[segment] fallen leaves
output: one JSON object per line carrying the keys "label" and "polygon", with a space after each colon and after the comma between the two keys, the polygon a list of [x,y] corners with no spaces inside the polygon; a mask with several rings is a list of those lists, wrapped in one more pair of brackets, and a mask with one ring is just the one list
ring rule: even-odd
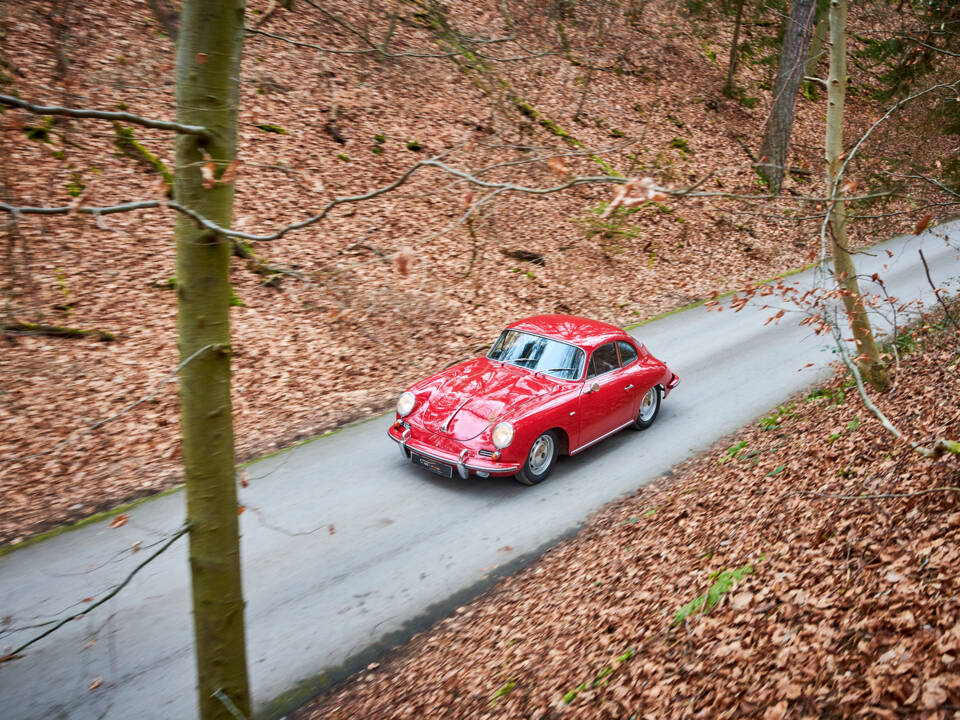
{"label": "fallen leaves", "polygon": [[619,207],[631,208],[648,202],[665,200],[668,196],[657,188],[652,177],[638,177],[630,180],[621,186],[609,204],[601,214],[600,218],[607,218]]}
{"label": "fallen leaves", "polygon": [[[864,407],[838,377],[821,389],[784,405],[775,433],[753,425],[680,467],[633,497],[600,510],[578,536],[552,549],[538,562],[450,616],[384,660],[376,675],[367,675],[299,711],[299,720],[345,716],[389,720],[450,715],[467,720],[491,717],[490,697],[497,696],[497,717],[624,718],[643,707],[644,717],[858,717],[867,707],[871,717],[948,717],[960,700],[960,601],[960,493],[948,492],[865,502],[833,499],[863,491],[909,493],[933,487],[960,485],[956,461],[931,462],[903,447],[895,449],[876,422],[864,420]],[[960,435],[960,414],[944,411],[941,398],[960,395],[955,342],[929,340],[924,352],[902,356],[898,395],[875,398],[892,418],[954,437]],[[692,605],[681,622],[670,628],[675,609]],[[631,648],[630,662],[610,662],[626,648]]]}
{"label": "fallen leaves", "polygon": [[925,231],[929,226],[932,220],[933,215],[929,214],[925,214],[918,220],[913,230],[913,235],[919,235]]}
{"label": "fallen leaves", "polygon": [[112,529],[116,529],[122,527],[127,524],[130,515],[123,513],[116,516],[110,521],[109,526]]}

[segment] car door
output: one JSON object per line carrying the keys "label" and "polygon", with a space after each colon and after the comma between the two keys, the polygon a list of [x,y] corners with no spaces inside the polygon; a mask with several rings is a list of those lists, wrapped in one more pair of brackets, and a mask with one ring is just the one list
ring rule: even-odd
{"label": "car door", "polygon": [[633,418],[634,414],[627,387],[631,382],[621,371],[616,342],[611,342],[603,345],[594,350],[589,361],[586,380],[581,391],[580,406],[581,423],[579,448],[585,446],[622,426]]}
{"label": "car door", "polygon": [[630,342],[621,340],[617,342],[621,365],[621,372],[625,381],[624,388],[628,399],[627,401],[631,409],[628,416],[635,417],[639,410],[639,405],[643,395],[653,382],[648,382],[651,374],[643,362],[642,353]]}

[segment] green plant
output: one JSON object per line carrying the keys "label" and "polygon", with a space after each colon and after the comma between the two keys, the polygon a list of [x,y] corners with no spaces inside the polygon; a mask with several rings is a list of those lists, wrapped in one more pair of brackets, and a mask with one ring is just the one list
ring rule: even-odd
{"label": "green plant", "polygon": [[229,302],[229,306],[234,307],[246,307],[246,306],[242,299],[238,297],[235,293],[231,291],[231,296]]}
{"label": "green plant", "polygon": [[28,139],[41,142],[51,143],[50,132],[53,126],[54,121],[54,117],[49,117],[40,125],[27,125],[23,126],[23,131]]}
{"label": "green plant", "polygon": [[702,612],[709,612],[732,587],[746,576],[753,573],[753,567],[748,563],[734,570],[729,569],[713,573],[707,578],[713,582],[706,592],[683,606],[675,613],[671,625],[676,626],[688,619],[691,615]]}
{"label": "green plant", "polygon": [[82,181],[81,177],[78,173],[74,172],[71,175],[71,179],[67,185],[67,192],[71,197],[75,198],[80,196],[85,188],[85,185]]}
{"label": "green plant", "polygon": [[669,147],[679,150],[684,156],[689,157],[692,153],[686,140],[680,137],[675,137],[669,142]]}
{"label": "green plant", "polygon": [[421,150],[422,146],[418,140],[411,140],[406,143],[406,149],[413,152],[417,152]]}
{"label": "green plant", "polygon": [[283,128],[274,124],[264,123],[262,124],[257,124],[256,127],[262,131],[266,133],[272,133],[284,135],[288,132]]}
{"label": "green plant", "polygon": [[504,697],[512,691],[516,686],[516,679],[511,678],[495,691],[489,704],[490,707],[494,707],[498,699]]}
{"label": "green plant", "polygon": [[383,148],[378,145],[376,145],[371,148],[371,152],[376,155],[382,155],[383,153]]}
{"label": "green plant", "polygon": [[609,678],[625,663],[629,661],[635,656],[636,652],[632,649],[628,649],[623,653],[615,658],[611,665],[607,665],[599,671],[591,682],[586,682],[582,683],[572,690],[564,694],[563,699],[564,704],[569,704],[581,693],[585,691],[589,688],[594,688],[601,687],[609,683]]}
{"label": "green plant", "polygon": [[785,420],[796,416],[796,412],[790,412],[794,407],[796,403],[791,403],[785,406],[778,405],[775,412],[771,415],[762,419],[757,425],[764,431],[767,431],[779,428],[781,423]]}
{"label": "green plant", "polygon": [[374,136],[375,143],[381,144],[385,142],[386,141],[386,137],[383,133],[379,133]]}
{"label": "green plant", "polygon": [[718,460],[719,464],[723,464],[737,457],[741,450],[746,447],[747,443],[746,441],[739,441],[728,448]]}
{"label": "green plant", "polygon": [[337,154],[337,158],[342,161],[345,162],[349,162],[349,158],[346,154],[341,152]]}

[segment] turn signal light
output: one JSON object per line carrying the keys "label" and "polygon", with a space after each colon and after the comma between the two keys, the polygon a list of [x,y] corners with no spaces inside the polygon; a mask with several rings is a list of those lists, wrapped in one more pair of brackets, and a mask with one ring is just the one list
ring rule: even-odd
{"label": "turn signal light", "polygon": [[496,451],[491,455],[491,459],[494,461],[499,461],[501,456],[501,452],[500,451]]}

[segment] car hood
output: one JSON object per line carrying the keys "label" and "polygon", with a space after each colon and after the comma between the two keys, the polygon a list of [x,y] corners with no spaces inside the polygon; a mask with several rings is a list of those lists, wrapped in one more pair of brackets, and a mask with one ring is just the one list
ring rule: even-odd
{"label": "car hood", "polygon": [[426,400],[408,417],[408,421],[432,432],[441,433],[460,441],[473,439],[502,420],[519,407],[554,392],[560,384],[556,379],[535,374],[522,369],[481,358],[451,367],[426,382],[425,387],[413,389],[419,398],[426,395]]}

